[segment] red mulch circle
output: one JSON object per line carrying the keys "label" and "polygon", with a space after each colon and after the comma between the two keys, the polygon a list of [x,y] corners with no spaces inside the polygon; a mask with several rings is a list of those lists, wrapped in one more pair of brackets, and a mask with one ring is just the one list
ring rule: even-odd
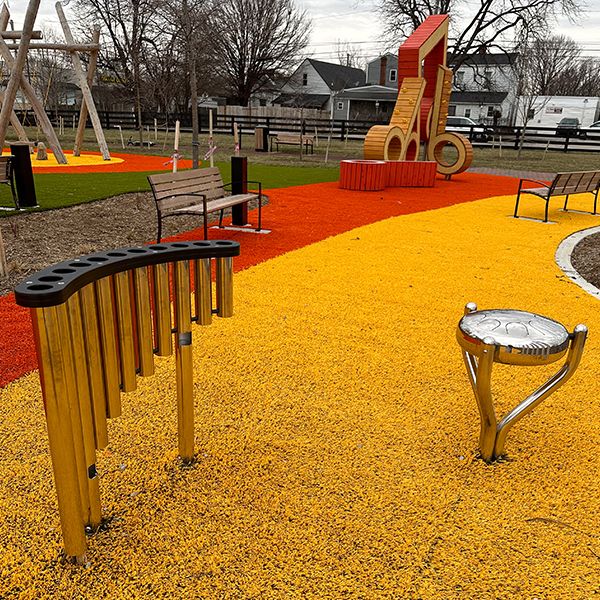
{"label": "red mulch circle", "polygon": [[[333,182],[269,190],[270,203],[263,209],[263,226],[273,231],[267,234],[210,229],[210,239],[231,239],[241,243],[241,254],[234,262],[235,270],[239,271],[291,251],[352,229],[391,217],[435,209],[489,197],[516,193],[517,182],[514,178],[483,174],[463,173],[448,181],[438,177],[435,188],[390,188],[377,192],[360,192],[340,189],[337,182]],[[37,368],[37,364],[29,314],[29,310],[15,305],[13,293],[0,298],[0,321],[2,328],[0,339],[0,387]],[[202,239],[202,232],[199,228],[166,241]],[[256,214],[252,210],[249,221],[255,222]]]}

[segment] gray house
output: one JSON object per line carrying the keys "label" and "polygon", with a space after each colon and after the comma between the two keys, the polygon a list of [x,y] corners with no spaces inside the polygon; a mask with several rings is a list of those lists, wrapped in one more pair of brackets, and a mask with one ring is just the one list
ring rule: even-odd
{"label": "gray house", "polygon": [[312,59],[305,59],[282,87],[280,95],[272,102],[276,105],[292,107],[314,108],[330,112],[333,110],[332,97],[339,91],[364,85],[365,81],[365,73],[360,69],[320,61]]}
{"label": "gray house", "polygon": [[366,80],[367,84],[389,87],[397,87],[398,83],[398,54],[387,53],[386,54],[368,63],[367,66]]}

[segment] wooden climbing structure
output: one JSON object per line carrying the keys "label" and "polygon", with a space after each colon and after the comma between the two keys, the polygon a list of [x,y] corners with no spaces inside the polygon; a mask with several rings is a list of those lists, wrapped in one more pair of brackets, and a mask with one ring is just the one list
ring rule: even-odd
{"label": "wooden climbing structure", "polygon": [[[452,85],[452,72],[446,65],[449,15],[434,15],[427,18],[400,47],[398,62],[398,98],[389,124],[371,127],[365,139],[364,150],[364,159],[394,161],[418,161],[421,141],[426,144],[425,153],[427,160],[436,162],[438,172],[448,177],[466,170],[472,162],[473,151],[470,142],[463,136],[445,131],[449,101]],[[455,152],[445,152],[446,146],[452,146]]]}

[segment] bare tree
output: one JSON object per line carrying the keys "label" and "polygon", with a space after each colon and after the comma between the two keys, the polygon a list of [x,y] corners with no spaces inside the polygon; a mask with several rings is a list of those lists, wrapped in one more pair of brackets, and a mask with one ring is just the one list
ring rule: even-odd
{"label": "bare tree", "polygon": [[197,0],[193,3],[189,0],[171,0],[164,3],[164,28],[172,30],[172,39],[181,57],[186,86],[185,105],[190,107],[192,124],[192,157],[194,169],[198,167],[199,159],[198,82],[200,78],[204,83],[212,78],[210,70],[211,63],[208,42],[211,38],[208,26],[210,11],[214,8],[212,0]]}
{"label": "bare tree", "polygon": [[132,92],[138,118],[140,142],[143,143],[142,105],[143,62],[145,50],[153,36],[157,35],[156,19],[158,0],[77,0],[74,6],[74,11],[81,23],[80,28],[90,29],[89,22],[101,23],[103,35],[102,51],[99,57],[99,67],[109,69],[120,83]]}
{"label": "bare tree", "polygon": [[211,28],[215,54],[214,63],[215,71],[230,94],[242,105],[247,105],[252,94],[268,84],[270,79],[282,71],[288,69],[307,45],[310,23],[304,11],[299,11],[291,0],[223,0],[213,14]]}
{"label": "bare tree", "polygon": [[591,58],[579,60],[565,66],[556,76],[553,80],[549,90],[549,94],[554,95],[577,96],[600,96],[600,60]]}
{"label": "bare tree", "polygon": [[486,53],[494,50],[502,52],[506,38],[511,37],[516,40],[526,40],[532,35],[536,37],[545,34],[558,14],[574,19],[580,12],[580,0],[477,0],[467,5],[456,0],[378,0],[378,11],[384,23],[386,36],[392,41],[397,42],[406,37],[429,16],[435,14],[451,14],[451,25],[449,45],[449,63],[456,72],[471,53]]}
{"label": "bare tree", "polygon": [[530,45],[529,59],[531,63],[531,72],[538,95],[555,95],[555,84],[559,76],[564,72],[577,64],[581,53],[580,46],[570,38],[563,36],[554,36],[544,39],[537,39]]}
{"label": "bare tree", "polygon": [[530,43],[522,43],[519,48],[518,58],[515,65],[515,72],[517,79],[517,102],[516,106],[517,116],[517,122],[523,123],[520,133],[518,152],[520,158],[527,129],[529,123],[534,117],[536,113],[543,109],[549,100],[549,97],[540,95],[539,90],[539,82],[537,79],[538,72],[536,51],[539,45],[539,40],[535,40]]}
{"label": "bare tree", "polygon": [[[72,67],[67,52],[59,50],[40,49],[38,50],[30,50],[26,66],[26,75],[46,108],[52,108],[56,111],[62,106],[75,101],[74,97],[69,97],[69,86],[75,87],[73,83]],[[57,43],[65,43],[63,39],[58,35],[54,29],[44,26],[43,31],[44,42]]]}
{"label": "bare tree", "polygon": [[363,68],[364,61],[360,50],[356,46],[352,46],[349,42],[343,42],[338,39],[336,51],[339,64],[343,66],[358,68]]}

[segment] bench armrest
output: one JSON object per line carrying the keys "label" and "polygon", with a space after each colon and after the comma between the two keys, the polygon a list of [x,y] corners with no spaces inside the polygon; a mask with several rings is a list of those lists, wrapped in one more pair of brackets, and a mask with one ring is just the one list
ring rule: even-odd
{"label": "bench armrest", "polygon": [[538,180],[531,179],[525,178],[521,178],[520,180],[519,187],[521,187],[523,182],[530,182],[538,184],[544,187],[549,188],[551,187],[551,184],[548,184]]}

